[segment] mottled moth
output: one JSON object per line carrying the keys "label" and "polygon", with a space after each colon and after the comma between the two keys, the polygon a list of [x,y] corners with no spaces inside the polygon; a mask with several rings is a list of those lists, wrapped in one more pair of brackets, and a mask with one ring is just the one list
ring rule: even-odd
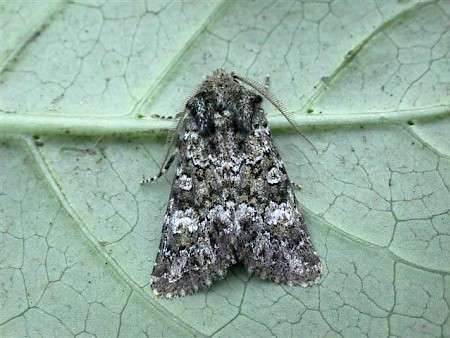
{"label": "mottled moth", "polygon": [[[207,76],[197,91],[188,101],[174,134],[173,145],[176,150],[156,176],[142,183],[153,181],[165,173],[177,154],[179,159],[164,220],[162,237],[151,279],[151,286],[156,294],[163,297],[182,296],[208,287],[215,281],[225,278],[228,268],[238,262],[242,262],[248,271],[262,278],[278,283],[307,286],[317,282],[320,277],[322,266],[310,239],[291,184],[284,165],[271,135],[266,117],[261,105],[263,96],[279,107],[276,100],[262,87],[247,78],[218,69],[211,76]],[[247,89],[243,84],[247,84],[257,92]]]}

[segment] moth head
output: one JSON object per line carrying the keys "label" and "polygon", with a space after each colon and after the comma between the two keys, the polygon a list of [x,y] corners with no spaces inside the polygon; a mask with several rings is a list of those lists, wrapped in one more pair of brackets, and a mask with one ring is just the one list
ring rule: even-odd
{"label": "moth head", "polygon": [[222,69],[217,69],[211,76],[207,76],[205,80],[202,85],[202,91],[208,94],[214,102],[217,109],[220,110],[226,109],[235,100],[247,90],[239,84],[240,83],[233,77]]}
{"label": "moth head", "polygon": [[217,69],[211,76],[207,76],[196,94],[188,101],[187,106],[190,113],[198,125],[200,133],[204,136],[211,135],[217,130],[233,128],[237,132],[243,134],[247,134],[251,129],[252,120],[258,104],[262,100],[261,96],[250,90],[242,86],[236,78],[222,69]]}

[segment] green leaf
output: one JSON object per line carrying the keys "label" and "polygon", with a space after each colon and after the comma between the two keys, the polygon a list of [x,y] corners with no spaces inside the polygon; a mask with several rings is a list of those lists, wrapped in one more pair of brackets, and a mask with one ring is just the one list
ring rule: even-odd
{"label": "green leaf", "polygon": [[[97,336],[306,336],[398,336],[431,337],[450,336],[450,25],[450,5],[447,1],[281,2],[155,2],[139,3],[76,1],[39,3],[3,2],[0,7],[0,223],[2,231],[0,266],[0,330],[2,336]],[[296,133],[269,103],[265,107],[290,178],[303,186],[297,194],[315,246],[326,268],[319,284],[308,288],[280,286],[248,275],[242,266],[233,267],[225,280],[213,284],[209,290],[191,296],[168,300],[154,297],[148,282],[158,248],[173,169],[153,186],[140,186],[141,177],[155,175],[167,150],[159,135],[171,125],[149,115],[176,115],[203,76],[221,67],[263,82],[266,73],[271,75],[271,91],[282,101],[314,148]]]}

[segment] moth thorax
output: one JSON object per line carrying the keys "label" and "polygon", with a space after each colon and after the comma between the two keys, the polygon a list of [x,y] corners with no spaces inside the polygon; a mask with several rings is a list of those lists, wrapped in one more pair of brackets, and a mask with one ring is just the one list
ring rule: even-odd
{"label": "moth thorax", "polygon": [[221,129],[225,129],[229,128],[232,124],[231,113],[229,110],[223,110],[221,111],[215,111],[214,116],[214,124],[216,128]]}

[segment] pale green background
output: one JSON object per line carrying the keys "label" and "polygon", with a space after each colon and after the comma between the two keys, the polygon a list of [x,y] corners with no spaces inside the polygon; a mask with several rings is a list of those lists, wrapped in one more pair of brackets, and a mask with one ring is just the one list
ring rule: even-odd
{"label": "pale green background", "polygon": [[[0,221],[2,234],[0,264],[0,332],[3,337],[107,337],[180,336],[379,337],[396,336],[433,337],[450,336],[450,2],[446,1],[375,1],[293,2],[138,2],[76,1],[69,3],[0,2]],[[319,285],[308,288],[281,286],[250,277],[240,265],[232,269],[225,280],[214,284],[210,290],[183,298],[167,300],[155,298],[149,287],[149,276],[156,256],[173,170],[154,185],[140,187],[141,177],[155,174],[165,154],[164,142],[148,133],[171,125],[147,116],[176,114],[204,75],[219,67],[239,72],[260,82],[270,73],[272,92],[283,101],[315,148],[310,147],[268,103],[265,107],[290,178],[303,186],[298,195],[313,241],[326,268]]]}

